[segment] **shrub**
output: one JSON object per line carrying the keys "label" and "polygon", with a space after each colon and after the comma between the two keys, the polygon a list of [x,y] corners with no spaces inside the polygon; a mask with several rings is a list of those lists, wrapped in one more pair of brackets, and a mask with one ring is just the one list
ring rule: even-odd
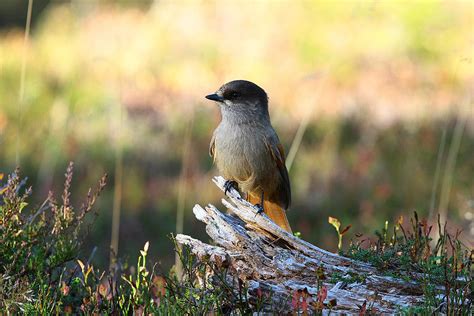
{"label": "shrub", "polygon": [[150,268],[147,259],[149,243],[141,250],[136,267],[127,268],[127,264],[118,262],[111,271],[101,271],[85,260],[79,258],[80,247],[89,228],[84,219],[90,215],[97,198],[104,188],[106,181],[106,175],[101,179],[95,191],[89,190],[85,201],[77,211],[70,203],[70,192],[74,165],[70,163],[65,174],[64,190],[59,203],[51,192],[39,208],[29,208],[28,199],[32,190],[26,187],[26,179],[22,180],[18,169],[9,176],[5,185],[0,186],[0,311],[30,314],[66,314],[70,313],[95,314],[124,314],[135,313],[139,315],[146,313],[183,314],[227,313],[233,309],[244,315],[258,309],[262,302],[248,302],[246,295],[247,291],[243,284],[231,276],[225,267],[218,267],[210,263],[196,261],[187,248],[179,251],[185,274],[180,279],[172,272],[167,276],[157,272],[156,263]]}
{"label": "shrub", "polygon": [[394,226],[391,233],[387,221],[381,231],[376,231],[377,240],[373,241],[363,237],[359,237],[353,240],[348,250],[344,255],[362,261],[369,262],[389,275],[400,277],[408,280],[419,281],[425,298],[423,306],[413,307],[401,311],[410,314],[416,313],[428,314],[440,312],[450,315],[466,315],[472,312],[473,279],[472,272],[474,251],[463,244],[460,238],[460,230],[453,234],[448,233],[446,223],[442,224],[438,216],[438,227],[439,237],[435,238],[432,233],[432,227],[425,218],[420,220],[415,211],[408,228],[403,226],[403,218],[402,216]]}
{"label": "shrub", "polygon": [[26,189],[26,179],[21,180],[19,169],[15,170],[8,178],[5,185],[0,189],[0,310],[17,311],[40,310],[46,312],[51,312],[55,309],[59,286],[70,277],[66,272],[71,263],[77,258],[84,236],[83,232],[87,228],[83,220],[90,214],[98,196],[105,186],[106,176],[101,179],[95,191],[89,190],[86,199],[77,211],[70,203],[70,191],[73,173],[73,164],[70,162],[65,175],[64,189],[60,204],[51,192],[39,208],[35,209],[28,207],[28,198],[32,191],[30,187]]}

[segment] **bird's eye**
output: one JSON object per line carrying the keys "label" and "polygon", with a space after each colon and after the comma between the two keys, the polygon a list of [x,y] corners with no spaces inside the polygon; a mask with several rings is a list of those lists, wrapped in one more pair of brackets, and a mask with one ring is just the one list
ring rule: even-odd
{"label": "bird's eye", "polygon": [[236,92],[232,92],[231,95],[232,98],[238,98],[240,95],[240,93]]}

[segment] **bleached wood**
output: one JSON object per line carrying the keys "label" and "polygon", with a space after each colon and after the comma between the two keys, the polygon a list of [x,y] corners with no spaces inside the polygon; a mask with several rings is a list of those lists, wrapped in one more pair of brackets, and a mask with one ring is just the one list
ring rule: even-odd
{"label": "bleached wood", "polygon": [[[209,205],[204,208],[196,204],[193,209],[196,218],[206,224],[206,232],[217,245],[210,245],[185,235],[176,235],[177,242],[183,245],[187,245],[199,260],[207,260],[215,263],[219,266],[229,267],[232,274],[248,284],[250,296],[255,295],[257,287],[265,293],[272,293],[268,308],[278,308],[287,312],[292,309],[291,302],[293,293],[299,289],[306,289],[315,301],[318,292],[316,270],[322,265],[327,277],[337,273],[350,281],[354,275],[363,277],[364,283],[340,281],[335,284],[324,280],[328,293],[325,303],[333,299],[337,299],[337,304],[330,313],[358,313],[362,304],[366,303],[367,307],[371,307],[378,313],[393,314],[402,307],[420,304],[424,298],[421,286],[417,283],[385,276],[371,265],[340,256],[322,249],[290,234],[275,224],[264,214],[257,214],[257,208],[243,199],[236,190],[232,189],[227,193],[228,200],[223,198],[222,203],[237,217],[221,212],[214,205]],[[212,180],[223,191],[225,179],[217,177]],[[325,308],[324,313],[330,312]]]}

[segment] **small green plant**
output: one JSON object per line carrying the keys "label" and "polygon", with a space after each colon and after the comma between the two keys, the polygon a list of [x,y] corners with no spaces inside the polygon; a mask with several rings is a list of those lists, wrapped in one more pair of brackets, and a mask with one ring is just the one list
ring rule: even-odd
{"label": "small green plant", "polygon": [[432,227],[425,218],[420,220],[415,211],[408,228],[403,226],[403,217],[400,217],[390,233],[387,221],[381,231],[376,231],[377,240],[373,242],[361,236],[353,240],[348,250],[344,255],[362,261],[369,262],[388,275],[419,282],[425,299],[424,305],[401,310],[405,314],[421,313],[426,314],[441,312],[450,315],[466,315],[473,312],[472,300],[473,286],[472,272],[473,252],[461,243],[459,230],[454,235],[447,232],[446,223],[442,224],[438,218],[438,228],[439,236],[435,241],[432,236]]}
{"label": "small green plant", "polygon": [[261,289],[256,289],[257,293],[257,300],[253,301],[248,296],[249,290],[243,282],[231,275],[227,264],[217,265],[204,258],[197,259],[190,251],[187,247],[181,248],[177,246],[176,242],[173,237],[175,244],[175,248],[178,254],[183,267],[183,275],[180,280],[176,274],[171,274],[167,281],[167,289],[170,294],[169,299],[179,311],[179,314],[184,314],[199,315],[212,313],[223,314],[227,314],[232,312],[241,315],[248,314],[260,310],[266,300],[270,298],[270,293],[265,292]]}
{"label": "small green plant", "polygon": [[336,218],[332,217],[328,217],[328,221],[335,229],[338,235],[338,251],[341,251],[342,249],[342,239],[345,233],[346,234],[348,232],[351,227],[351,225],[346,226],[342,231],[340,229],[341,225],[340,221]]}

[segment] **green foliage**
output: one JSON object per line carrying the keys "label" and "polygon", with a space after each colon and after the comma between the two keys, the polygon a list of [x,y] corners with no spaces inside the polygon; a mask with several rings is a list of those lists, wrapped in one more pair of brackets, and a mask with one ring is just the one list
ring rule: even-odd
{"label": "green foliage", "polygon": [[255,302],[247,298],[248,289],[244,287],[242,282],[238,282],[230,276],[226,268],[205,262],[197,262],[195,257],[191,255],[187,248],[179,252],[185,273],[181,280],[172,272],[166,276],[156,271],[156,264],[150,269],[147,263],[147,258],[149,243],[147,242],[141,251],[136,267],[131,267],[127,272],[126,265],[117,264],[111,272],[101,271],[79,260],[68,282],[62,282],[58,296],[48,292],[49,298],[54,299],[55,310],[59,312],[93,314],[127,314],[194,315],[200,315],[212,313],[225,314],[231,311],[241,314],[248,314],[254,311],[258,311],[269,296],[264,296]]}
{"label": "green foliage", "polygon": [[336,283],[340,281],[343,281],[347,283],[364,283],[366,279],[366,276],[362,274],[358,274],[351,272],[344,274],[339,272],[335,272],[331,274],[329,281],[332,283]]}
{"label": "green foliage", "polygon": [[118,262],[111,271],[103,271],[95,268],[90,262],[79,259],[80,250],[86,231],[85,218],[91,211],[99,194],[105,186],[105,176],[101,179],[95,192],[89,190],[86,200],[77,212],[71,204],[70,196],[73,168],[72,162],[67,169],[61,203],[57,202],[51,192],[43,204],[37,209],[29,209],[27,201],[32,188],[25,189],[26,179],[21,181],[18,169],[8,177],[7,183],[0,188],[0,311],[30,314],[62,314],[67,313],[98,314],[128,313],[188,314],[227,313],[231,310],[245,315],[258,310],[270,296],[260,294],[259,299],[252,301],[247,297],[248,290],[241,282],[230,276],[226,267],[198,261],[186,248],[178,252],[184,268],[184,276],[180,279],[172,272],[168,277],[156,272],[156,264],[150,269],[147,259],[149,247],[149,241],[145,245],[139,255],[136,267],[127,269],[127,265]]}
{"label": "green foliage", "polygon": [[[217,265],[204,258],[197,259],[186,247],[181,249],[175,245],[183,267],[183,276],[177,276],[172,270],[168,275],[158,272],[157,265],[150,265],[148,258],[150,242],[146,242],[138,257],[136,266],[129,266],[119,261],[108,271],[97,269],[91,263],[80,258],[80,250],[87,226],[83,223],[105,185],[105,176],[101,179],[95,192],[90,190],[83,205],[76,212],[70,201],[70,192],[73,169],[70,163],[65,175],[64,190],[59,204],[51,193],[43,204],[36,209],[29,207],[28,200],[32,188],[25,188],[26,180],[21,180],[17,169],[0,188],[0,310],[13,313],[40,314],[156,314],[200,315],[207,314],[229,314],[244,315],[262,311],[263,306],[271,301],[272,291],[260,288],[249,290],[244,282],[231,275],[226,264]],[[435,241],[431,235],[432,227],[415,213],[409,229],[405,229],[401,217],[390,233],[387,221],[382,230],[376,232],[377,240],[364,245],[369,240],[363,239],[353,241],[345,255],[352,258],[369,262],[388,275],[420,282],[425,300],[423,305],[399,310],[404,314],[442,312],[448,314],[467,314],[472,311],[472,253],[459,241],[459,231],[452,235],[438,222],[440,236]],[[334,274],[329,277],[321,266],[317,271],[317,299],[310,300],[308,292],[300,289],[293,292],[291,302],[294,311],[306,313],[310,308],[320,315],[326,309],[331,309],[338,305],[336,299],[324,304],[328,291],[323,281],[365,282],[365,275],[342,275]],[[365,302],[360,308],[361,313],[375,312],[370,303]],[[334,218],[330,222],[336,227],[340,239],[348,227],[339,232],[340,222]]]}
{"label": "green foliage", "polygon": [[446,312],[446,314],[461,315],[472,313],[472,301],[473,285],[472,266],[474,252],[461,243],[459,230],[454,234],[450,234],[446,228],[446,222],[443,226],[438,217],[438,238],[434,239],[432,235],[432,226],[424,219],[420,220],[416,211],[410,221],[410,228],[406,229],[403,225],[403,217],[399,218],[391,234],[387,221],[381,231],[376,231],[377,240],[373,242],[365,238],[354,240],[345,255],[354,259],[369,262],[388,275],[401,278],[410,281],[416,281],[420,283],[425,298],[423,306],[413,307],[400,311],[407,314],[420,313]]}
{"label": "green foliage", "polygon": [[41,310],[46,313],[54,311],[54,304],[52,299],[56,297],[58,286],[65,277],[65,271],[71,261],[77,258],[85,234],[84,219],[91,211],[96,199],[105,185],[105,175],[100,181],[95,192],[89,190],[86,200],[76,212],[70,201],[70,192],[73,170],[73,166],[71,162],[67,169],[64,190],[61,199],[61,204],[57,202],[51,192],[48,197],[38,209],[28,208],[27,200],[31,193],[31,188],[25,188],[26,179],[20,180],[19,169],[7,178],[7,182],[0,190],[0,310],[15,311]]}

